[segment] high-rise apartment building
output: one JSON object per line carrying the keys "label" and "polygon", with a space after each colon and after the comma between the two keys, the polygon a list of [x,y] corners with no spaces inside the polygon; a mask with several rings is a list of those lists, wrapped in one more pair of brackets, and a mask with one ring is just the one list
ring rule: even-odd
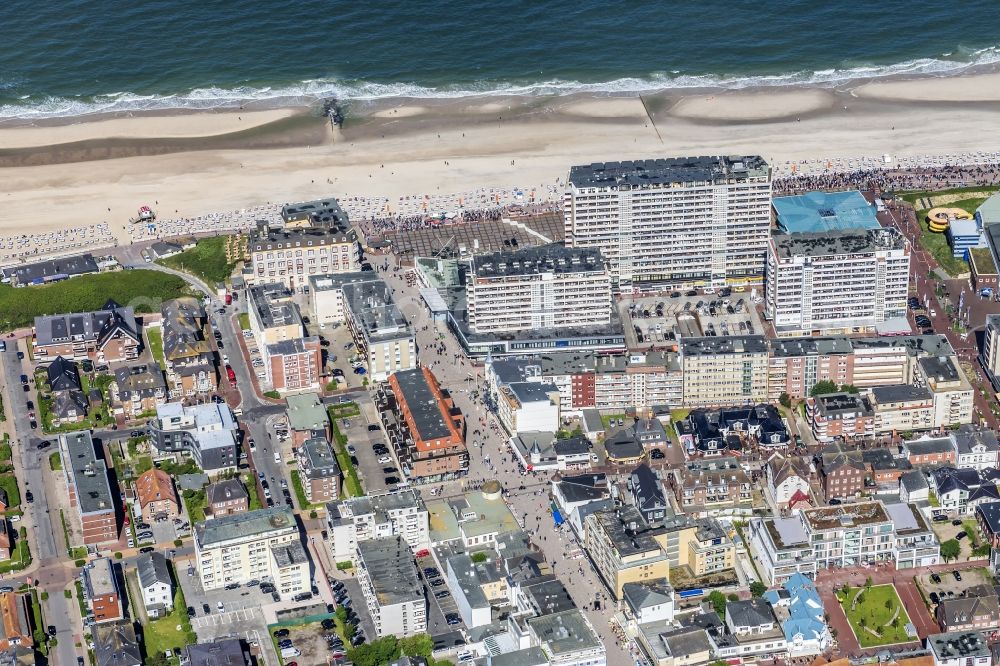
{"label": "high-rise apartment building", "polygon": [[607,325],[611,320],[611,285],[607,264],[598,249],[575,249],[554,245],[474,257],[471,263],[467,291],[468,325],[475,333],[497,333],[535,329]]}
{"label": "high-rise apartment building", "polygon": [[909,276],[909,243],[897,230],[880,229],[831,231],[811,233],[774,234],[769,242],[766,270],[765,316],[772,321],[777,335],[787,335],[870,332],[877,324],[892,318],[905,316]]}
{"label": "high-rise apartment building", "polygon": [[993,314],[986,317],[986,325],[984,335],[984,342],[980,358],[980,362],[992,384],[995,390],[1000,389],[1000,315]]}
{"label": "high-rise apartment building", "polygon": [[771,169],[760,156],[705,156],[590,164],[570,169],[564,208],[567,247],[599,248],[609,261],[612,279],[622,290],[660,289],[667,287],[761,283],[770,233],[771,207]]}

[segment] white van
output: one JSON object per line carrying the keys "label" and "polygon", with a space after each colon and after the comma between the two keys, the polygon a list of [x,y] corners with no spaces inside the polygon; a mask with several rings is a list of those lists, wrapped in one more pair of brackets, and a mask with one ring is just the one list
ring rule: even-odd
{"label": "white van", "polygon": [[282,649],[280,655],[283,659],[287,659],[293,657],[297,657],[301,655],[301,651],[295,647],[290,647]]}
{"label": "white van", "polygon": [[281,463],[281,458],[279,453],[276,449],[274,452],[274,462],[277,463]]}

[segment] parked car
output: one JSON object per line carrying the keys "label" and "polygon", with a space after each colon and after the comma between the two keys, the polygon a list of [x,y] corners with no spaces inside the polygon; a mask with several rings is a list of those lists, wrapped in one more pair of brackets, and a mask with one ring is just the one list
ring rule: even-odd
{"label": "parked car", "polygon": [[210,604],[204,603],[202,605],[203,612],[206,614],[210,614],[211,613],[211,609],[209,605]]}
{"label": "parked car", "polygon": [[952,572],[953,576],[956,581],[961,581],[962,577],[959,571],[956,570]]}
{"label": "parked car", "polygon": [[940,600],[940,598],[936,592],[931,592],[929,595],[929,600],[934,604],[938,604]]}
{"label": "parked car", "polygon": [[140,554],[144,554],[154,552],[155,548],[151,546],[145,546],[147,547],[140,548],[139,551]]}
{"label": "parked car", "polygon": [[939,574],[935,573],[934,572],[931,576],[931,581],[937,584],[940,584],[942,579],[941,578]]}

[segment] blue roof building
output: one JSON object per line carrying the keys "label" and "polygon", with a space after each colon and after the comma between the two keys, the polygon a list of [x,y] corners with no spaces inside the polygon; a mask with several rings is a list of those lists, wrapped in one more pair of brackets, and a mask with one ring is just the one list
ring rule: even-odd
{"label": "blue roof building", "polygon": [[953,251],[953,256],[957,258],[964,258],[968,249],[987,247],[985,235],[982,230],[981,222],[977,219],[955,219],[950,222],[946,234]]}
{"label": "blue roof building", "polygon": [[876,208],[858,191],[826,192],[815,191],[800,195],[774,198],[772,203],[776,214],[778,227],[786,233],[802,233],[847,230],[860,230],[879,229],[880,225],[876,216]]}
{"label": "blue roof building", "polygon": [[788,618],[779,615],[791,657],[824,653],[831,642],[830,632],[824,620],[824,606],[812,580],[801,573],[795,573],[786,580],[781,589],[767,591],[762,597],[775,607],[787,607]]}

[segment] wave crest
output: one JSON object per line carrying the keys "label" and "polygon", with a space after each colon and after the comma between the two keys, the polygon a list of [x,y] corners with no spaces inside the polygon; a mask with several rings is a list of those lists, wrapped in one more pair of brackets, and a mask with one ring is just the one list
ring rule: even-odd
{"label": "wave crest", "polygon": [[905,75],[935,76],[956,75],[973,68],[1000,62],[1000,46],[977,50],[963,55],[963,59],[921,58],[886,66],[864,65],[780,74],[751,76],[683,75],[676,72],[658,72],[645,77],[627,77],[601,82],[583,82],[558,79],[534,82],[507,82],[483,81],[465,85],[431,87],[408,83],[382,83],[360,80],[314,79],[283,87],[205,87],[170,95],[142,95],[125,91],[80,98],[21,96],[17,102],[0,105],[0,118],[34,119],[81,116],[93,114],[182,109],[205,110],[236,107],[246,103],[266,103],[285,106],[306,105],[321,99],[333,97],[345,101],[371,101],[390,98],[443,99],[484,96],[565,95],[579,93],[615,95],[642,94],[669,90],[702,88],[735,90],[759,87],[808,86],[830,87],[854,81]]}

